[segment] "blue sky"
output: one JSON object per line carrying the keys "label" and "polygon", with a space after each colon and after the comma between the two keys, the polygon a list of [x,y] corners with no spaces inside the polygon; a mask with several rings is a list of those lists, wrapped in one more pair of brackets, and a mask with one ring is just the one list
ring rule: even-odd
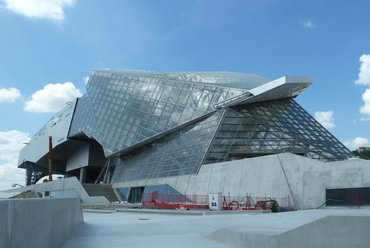
{"label": "blue sky", "polygon": [[351,1],[319,0],[302,1],[298,0],[127,0],[0,0],[0,116],[0,190],[14,182],[24,183],[24,171],[16,168],[18,154],[24,143],[57,111],[67,102],[85,92],[85,81],[93,69],[135,69],[155,71],[232,71],[258,74],[271,80],[286,75],[299,75],[312,77],[315,83],[297,98],[297,102],[324,125],[341,141],[351,149],[361,146],[370,146],[370,1],[364,0]]}

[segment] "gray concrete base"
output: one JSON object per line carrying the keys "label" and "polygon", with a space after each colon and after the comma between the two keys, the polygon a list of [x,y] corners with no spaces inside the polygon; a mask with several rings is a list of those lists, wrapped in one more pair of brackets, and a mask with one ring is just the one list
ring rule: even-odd
{"label": "gray concrete base", "polygon": [[80,203],[80,199],[74,198],[46,198],[42,199],[26,199],[0,200],[0,248],[25,248],[34,247],[41,248],[60,247],[71,233],[79,224],[83,222],[83,218]]}
{"label": "gray concrete base", "polygon": [[301,226],[287,230],[272,226],[262,228],[241,226],[221,229],[211,234],[209,238],[218,242],[226,244],[231,247],[239,248],[246,247],[273,248],[309,248],[313,247],[328,248],[369,247],[370,237],[369,238],[370,222],[370,216],[327,216],[322,218]]}
{"label": "gray concrete base", "polygon": [[175,189],[185,195],[207,195],[211,193],[220,193],[224,196],[238,197],[243,197],[250,196],[256,203],[259,197],[268,197],[275,198],[281,207],[300,210],[305,209],[314,209],[322,205],[326,200],[326,189],[368,187],[370,187],[370,160],[354,159],[340,161],[324,162],[289,153],[278,154],[202,165],[197,175],[186,175],[170,177],[146,179],[131,181],[120,182],[119,180],[113,182],[113,188],[138,187],[153,185],[160,185],[167,184]]}

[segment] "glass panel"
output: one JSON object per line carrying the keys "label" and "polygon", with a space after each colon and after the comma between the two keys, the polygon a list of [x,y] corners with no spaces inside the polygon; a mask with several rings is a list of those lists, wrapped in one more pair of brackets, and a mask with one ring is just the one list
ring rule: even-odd
{"label": "glass panel", "polygon": [[[166,74],[158,74],[139,72],[94,71],[90,77],[86,93],[77,107],[70,134],[73,135],[82,132],[95,139],[102,145],[107,156],[142,141],[159,133],[170,129],[214,110],[213,105],[225,99],[246,92],[242,89],[232,89],[215,85],[207,85],[190,81],[176,79]],[[147,121],[150,121],[150,126]]]}
{"label": "glass panel", "polygon": [[194,124],[167,136],[158,141],[148,145],[138,152],[128,156],[128,158],[120,162],[119,166],[117,166],[113,177],[112,182],[119,182],[160,177],[184,175],[197,173],[204,156],[215,133],[223,112],[221,111],[204,120]]}
{"label": "glass panel", "polygon": [[284,152],[289,152],[325,161],[340,160],[352,157],[351,152],[323,127],[318,123],[292,99],[285,99],[274,101],[250,104],[234,107],[228,110],[211,146],[207,157],[204,163],[211,163]]}

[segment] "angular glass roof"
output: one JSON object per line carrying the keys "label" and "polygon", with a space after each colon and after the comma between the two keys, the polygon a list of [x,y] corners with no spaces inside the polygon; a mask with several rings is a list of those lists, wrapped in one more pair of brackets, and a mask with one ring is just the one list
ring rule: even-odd
{"label": "angular glass roof", "polygon": [[270,80],[255,74],[233,72],[219,71],[210,71],[188,72],[166,72],[160,73],[147,71],[125,70],[96,70],[91,74],[100,73],[98,74],[104,73],[111,74],[109,73],[117,74],[148,77],[157,78],[169,79],[173,81],[183,81],[195,83],[210,84],[215,85],[213,86],[234,88],[243,89],[249,90],[264,84],[270,81]]}
{"label": "angular glass roof", "polygon": [[[215,110],[213,105],[247,92],[247,90],[227,87],[221,87],[217,85],[180,80],[165,75],[146,72],[124,72],[103,70],[93,72],[89,79],[85,96],[77,103],[76,116],[73,121],[69,136],[75,136],[82,132],[98,141],[104,148],[105,155],[110,155],[144,140]],[[77,115],[85,116],[79,119]]]}
{"label": "angular glass roof", "polygon": [[237,159],[287,152],[298,154],[315,159],[326,161],[346,159],[352,157],[351,152],[292,99],[281,99],[273,101],[234,106],[235,107],[229,108],[209,150],[205,163],[213,163]]}
{"label": "angular glass roof", "polygon": [[270,80],[254,74],[241,73],[229,72],[209,72],[185,72],[167,73],[161,74],[177,80],[197,82],[202,83],[213,84],[219,86],[234,88],[245,89],[249,90],[264,84],[270,81]]}

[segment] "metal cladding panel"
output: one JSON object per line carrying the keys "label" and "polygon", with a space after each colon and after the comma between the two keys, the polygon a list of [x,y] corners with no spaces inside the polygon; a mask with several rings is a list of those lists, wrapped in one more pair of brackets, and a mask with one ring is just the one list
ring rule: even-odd
{"label": "metal cladding panel", "polygon": [[74,102],[70,103],[63,109],[51,118],[31,139],[25,147],[21,150],[19,158],[18,165],[22,164],[23,161],[29,161],[35,163],[42,157],[48,153],[49,147],[49,136],[52,136],[53,140],[53,148],[58,146],[67,141],[68,131],[69,130],[76,102],[76,99]]}
{"label": "metal cladding panel", "polygon": [[83,144],[85,145],[75,151],[67,160],[66,167],[66,171],[71,171],[77,169],[81,169],[79,168],[85,167],[89,165],[89,144]]}
{"label": "metal cladding panel", "polygon": [[250,93],[255,96],[247,100],[243,103],[248,103],[266,101],[281,99],[286,98],[290,98],[298,96],[304,89],[311,85],[312,81],[309,77],[282,77],[262,85],[250,90]]}

